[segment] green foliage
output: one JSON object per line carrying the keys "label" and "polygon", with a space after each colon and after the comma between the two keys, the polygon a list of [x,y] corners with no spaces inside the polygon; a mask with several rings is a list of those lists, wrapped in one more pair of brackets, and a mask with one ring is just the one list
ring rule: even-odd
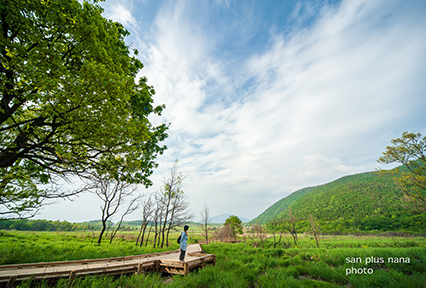
{"label": "green foliage", "polygon": [[167,125],[152,126],[148,119],[149,114],[160,114],[164,106],[154,107],[152,98],[155,92],[144,77],[136,81],[136,75],[143,66],[139,60],[132,56],[123,39],[130,33],[121,25],[101,17],[102,9],[94,3],[80,2],[76,0],[38,1],[13,0],[0,3],[1,28],[0,39],[0,185],[0,217],[22,217],[28,212],[35,212],[47,197],[62,197],[68,194],[41,188],[37,184],[51,183],[52,177],[63,177],[95,171],[102,173],[107,171],[115,177],[128,182],[150,185],[149,177],[156,166],[155,159],[166,148],[158,144],[167,137]]}
{"label": "green foliage", "polygon": [[391,142],[393,146],[387,146],[383,156],[379,158],[378,162],[387,164],[392,163],[397,163],[402,164],[406,171],[402,171],[398,168],[392,171],[381,171],[384,173],[389,173],[394,176],[396,183],[402,188],[404,192],[412,201],[424,206],[426,203],[426,135],[422,138],[420,133],[412,133],[404,132],[401,138],[392,139]]}
{"label": "green foliage", "polygon": [[271,221],[278,215],[282,212],[284,211],[293,203],[298,199],[306,194],[307,194],[312,191],[316,187],[307,187],[294,192],[288,196],[284,198],[283,198],[272,205],[266,210],[256,218],[249,222],[251,224],[259,223],[260,224],[265,224]]}
{"label": "green foliage", "polygon": [[407,230],[420,231],[426,231],[426,212],[422,212],[424,213],[412,215],[410,214],[401,215],[397,217],[386,217],[384,216],[371,218],[367,218],[362,220],[359,228],[366,231],[370,230],[391,231]]}
{"label": "green foliage", "polygon": [[229,225],[233,235],[235,236],[236,235],[241,234],[243,233],[243,229],[242,222],[238,217],[239,216],[231,215],[225,220],[224,226]]}
{"label": "green foliage", "polygon": [[[325,185],[319,186],[314,189],[308,194],[300,198],[291,205],[295,217],[299,219],[308,219],[309,215],[312,215],[318,219],[325,221],[330,220],[335,220],[342,218],[347,220],[354,219],[363,219],[367,217],[374,217],[384,215],[402,214],[406,212],[401,201],[402,194],[394,184],[391,178],[387,176],[380,176],[373,172],[353,175],[344,177]],[[286,218],[288,213],[281,213],[277,218]]]}
{"label": "green foliage", "polygon": [[284,202],[286,209],[278,213],[278,209],[268,209],[251,222],[253,223],[270,219],[267,227],[272,231],[286,231],[286,221],[288,221],[288,211],[292,208],[292,213],[297,220],[297,231],[308,232],[312,230],[308,220],[311,214],[316,220],[322,233],[343,233],[372,230],[387,231],[425,231],[425,221],[424,216],[413,203],[404,201],[404,194],[393,181],[392,175],[373,172],[365,173],[347,176],[324,185],[302,189],[280,200],[270,207],[276,206]]}

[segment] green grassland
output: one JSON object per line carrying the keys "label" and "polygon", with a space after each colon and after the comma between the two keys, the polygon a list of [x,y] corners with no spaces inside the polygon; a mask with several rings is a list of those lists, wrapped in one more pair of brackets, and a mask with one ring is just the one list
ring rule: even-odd
{"label": "green grassland", "polygon": [[[136,245],[137,232],[121,232],[115,237],[113,243],[109,244],[109,237],[103,239],[101,245],[97,245],[98,233],[92,232],[48,232],[26,231],[0,231],[0,265],[43,262],[79,260],[137,255],[178,249],[179,245],[176,241],[179,235],[178,231],[171,233],[169,237],[169,247],[157,248],[152,247],[153,238],[151,235],[148,247]],[[199,237],[192,237],[190,242],[195,243]]]}
{"label": "green grassland", "polygon": [[[186,276],[177,275],[173,276],[156,274],[116,276],[103,275],[83,277],[79,277],[72,283],[74,287],[254,287],[424,287],[426,283],[426,239],[422,237],[390,237],[368,236],[321,236],[319,240],[320,248],[317,248],[312,236],[305,234],[300,236],[298,247],[293,246],[291,236],[285,235],[280,245],[274,248],[272,238],[267,239],[261,247],[255,248],[249,239],[236,244],[215,242],[202,247],[208,253],[216,254],[217,263],[193,272]],[[170,238],[171,246],[167,248],[137,247],[135,241],[137,234],[133,232],[121,233],[111,245],[107,242],[97,245],[94,233],[88,232],[38,232],[0,231],[0,264],[58,261],[109,257],[140,254],[177,249],[178,245],[175,240],[179,234],[175,232]],[[19,284],[23,287],[51,287],[52,283],[28,281]],[[195,243],[202,237],[193,230],[190,236],[190,243]],[[54,285],[58,287],[69,287],[68,279],[63,279]]]}

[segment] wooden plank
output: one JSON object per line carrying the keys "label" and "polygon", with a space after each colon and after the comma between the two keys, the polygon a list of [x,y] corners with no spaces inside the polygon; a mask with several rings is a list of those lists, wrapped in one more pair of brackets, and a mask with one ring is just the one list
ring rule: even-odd
{"label": "wooden plank", "polygon": [[40,277],[56,276],[60,275],[67,276],[72,272],[75,274],[79,274],[83,273],[88,274],[91,272],[96,273],[108,272],[119,271],[125,269],[132,268],[137,269],[137,263],[129,263],[127,264],[105,265],[96,267],[84,268],[78,266],[74,266],[68,267],[71,269],[67,269],[52,271],[47,271],[35,273],[23,274],[17,275],[18,279],[24,278],[35,277],[35,278]]}
{"label": "wooden plank", "polygon": [[16,264],[0,265],[0,270],[13,269],[19,269],[33,267],[39,268],[41,267],[52,266],[52,267],[61,265],[82,264],[86,264],[98,262],[115,261],[120,261],[133,260],[139,258],[147,258],[165,255],[171,254],[179,252],[179,250],[171,250],[173,251],[168,251],[146,254],[129,256],[119,257],[92,259],[76,260],[66,261],[48,262],[32,263]]}
{"label": "wooden plank", "polygon": [[[188,254],[190,260],[186,262],[177,261],[179,250],[161,252],[141,255],[96,259],[75,260],[71,261],[31,263],[24,264],[4,265],[0,266],[0,282],[14,283],[14,281],[32,278],[38,279],[43,278],[49,278],[68,277],[72,283],[77,275],[84,275],[104,273],[112,274],[141,273],[150,270],[175,274],[187,275],[191,269],[202,266],[210,262],[215,263],[215,255],[199,253],[202,250],[200,245],[189,245]],[[146,259],[150,257],[155,259]]]}
{"label": "wooden plank", "polygon": [[43,272],[37,272],[33,271],[26,274],[17,275],[19,279],[24,278],[28,278],[29,276],[38,277],[53,277],[62,275],[63,276],[68,275],[70,272],[75,270],[79,274],[87,274],[119,272],[124,269],[133,269],[135,273],[140,269],[141,265],[147,267],[155,268],[158,272],[159,266],[169,266],[177,268],[183,268],[186,266],[190,268],[196,267],[201,265],[201,263],[208,262],[214,259],[212,255],[208,255],[201,258],[204,260],[196,259],[183,263],[179,261],[150,260],[138,263],[124,263],[110,264],[104,263],[104,265],[83,267],[79,266],[75,266],[63,267],[59,271],[59,267],[53,271],[46,271],[44,268]]}
{"label": "wooden plank", "polygon": [[183,267],[183,263],[185,262],[176,261],[164,260],[160,260],[160,265],[164,266],[168,265],[172,265],[179,266]]}
{"label": "wooden plank", "polygon": [[173,274],[183,274],[183,269],[178,269],[171,267],[163,267],[162,272]]}
{"label": "wooden plank", "polygon": [[198,257],[202,257],[206,255],[207,254],[199,252],[195,252],[193,253],[189,253],[186,255],[191,256]]}

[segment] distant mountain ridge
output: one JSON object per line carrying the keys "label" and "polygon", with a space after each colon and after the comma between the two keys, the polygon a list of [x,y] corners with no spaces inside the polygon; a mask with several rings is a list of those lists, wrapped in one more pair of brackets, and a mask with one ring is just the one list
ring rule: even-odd
{"label": "distant mountain ridge", "polygon": [[278,201],[265,210],[264,212],[250,222],[264,224],[276,219],[284,219],[288,217],[289,208],[291,208],[294,216],[298,219],[308,219],[310,215],[325,221],[333,221],[341,218],[347,221],[351,220],[356,222],[369,217],[401,215],[406,213],[414,206],[410,203],[402,202],[403,192],[395,184],[391,175],[380,175],[376,172],[368,172],[364,173],[346,176],[326,184],[318,186],[304,188],[294,192]]}
{"label": "distant mountain ridge", "polygon": [[[215,216],[211,217],[211,223],[220,224],[221,224],[225,223],[226,219],[230,216],[236,214],[222,214]],[[236,215],[243,223],[246,223],[250,221],[250,220],[240,216]]]}

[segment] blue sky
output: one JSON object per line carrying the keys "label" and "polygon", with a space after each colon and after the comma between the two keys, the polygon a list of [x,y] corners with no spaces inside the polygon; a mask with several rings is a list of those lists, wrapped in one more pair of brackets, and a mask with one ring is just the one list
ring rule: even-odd
{"label": "blue sky", "polygon": [[[179,160],[180,171],[187,175],[184,190],[188,196],[197,219],[203,205],[207,204],[212,215],[229,213],[252,219],[278,200],[301,188],[327,183],[346,175],[371,171],[379,167],[377,160],[391,139],[401,136],[403,131],[426,133],[426,1],[361,0],[341,1],[248,1],[226,0],[204,1],[108,0],[100,5],[105,9],[104,16],[122,23],[132,33],[125,41],[139,51],[139,57],[146,67],[140,72],[156,90],[155,103],[167,105],[162,116],[150,119],[154,124],[171,123],[166,153],[158,158],[159,168],[152,177],[155,185],[148,190],[140,189],[141,194],[158,190],[175,159]],[[62,201],[46,207],[37,217],[75,221],[100,218],[99,202],[91,195],[83,195],[73,202]],[[128,218],[139,218],[136,214]]]}

